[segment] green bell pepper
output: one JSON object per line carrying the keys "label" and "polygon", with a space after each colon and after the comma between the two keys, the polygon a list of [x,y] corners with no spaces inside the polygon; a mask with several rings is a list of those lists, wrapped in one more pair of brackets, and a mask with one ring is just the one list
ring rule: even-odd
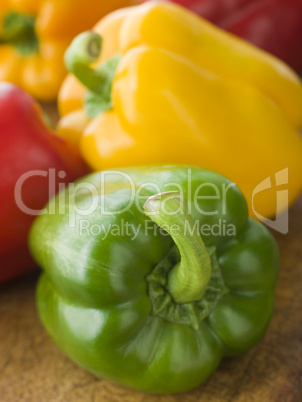
{"label": "green bell pepper", "polygon": [[35,259],[44,270],[38,286],[37,295],[38,309],[42,322],[51,336],[63,351],[80,365],[95,374],[139,390],[155,393],[176,393],[190,390],[203,382],[215,371],[222,357],[239,355],[254,346],[264,335],[272,315],[279,260],[277,245],[272,236],[263,225],[249,218],[245,199],[237,187],[221,175],[201,168],[180,166],[155,166],[94,173],[66,189],[50,202],[46,210],[35,222],[30,233],[30,248]]}

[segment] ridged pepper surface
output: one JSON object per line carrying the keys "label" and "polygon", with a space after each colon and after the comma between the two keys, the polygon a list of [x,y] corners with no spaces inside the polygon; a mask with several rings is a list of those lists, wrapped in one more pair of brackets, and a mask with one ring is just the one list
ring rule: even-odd
{"label": "ridged pepper surface", "polygon": [[199,385],[215,371],[222,357],[239,355],[255,345],[264,335],[273,312],[274,292],[278,271],[278,249],[272,236],[263,225],[248,217],[246,202],[238,188],[221,175],[201,168],[180,166],[150,166],[95,173],[78,181],[75,186],[59,194],[48,206],[49,213],[38,217],[31,230],[30,245],[34,257],[44,271],[38,286],[37,297],[39,314],[44,325],[51,336],[64,352],[80,365],[95,374],[136,389],[154,393],[173,393],[186,391]]}
{"label": "ridged pepper surface", "polygon": [[[243,192],[247,200],[251,216],[269,218],[286,209],[297,198],[302,188],[302,141],[298,131],[302,126],[302,87],[299,77],[283,62],[242,40],[223,31],[189,11],[173,3],[150,2],[139,6],[120,10],[107,16],[94,28],[94,32],[85,32],[76,38],[66,54],[66,64],[73,75],[68,76],[61,89],[59,103],[62,118],[58,127],[60,135],[79,146],[86,161],[94,170],[155,163],[181,163],[197,165],[217,171],[233,180]],[[287,185],[288,196],[278,200],[275,183]]]}

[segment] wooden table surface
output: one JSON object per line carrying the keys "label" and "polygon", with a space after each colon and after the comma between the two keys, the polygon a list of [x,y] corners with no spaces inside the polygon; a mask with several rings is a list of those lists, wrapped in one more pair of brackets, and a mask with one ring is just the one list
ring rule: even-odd
{"label": "wooden table surface", "polygon": [[39,322],[35,306],[35,288],[39,274],[38,270],[11,283],[0,286],[0,402],[46,402],[50,401],[63,402],[109,401],[114,402],[172,402],[176,401],[205,402],[302,402],[302,198],[290,209],[290,225],[289,234],[285,235],[274,233],[280,247],[281,255],[281,270],[276,295],[275,313],[265,339],[247,354],[240,358],[224,360],[216,373],[203,385],[189,393],[173,396],[155,396],[132,391],[87,373],[65,357],[49,337]]}

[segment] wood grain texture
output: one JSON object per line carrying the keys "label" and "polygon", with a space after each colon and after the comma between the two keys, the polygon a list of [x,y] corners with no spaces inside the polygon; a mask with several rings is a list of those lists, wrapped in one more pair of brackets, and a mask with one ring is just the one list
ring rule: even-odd
{"label": "wood grain texture", "polygon": [[[219,369],[205,384],[189,393],[173,396],[155,396],[132,391],[91,375],[80,368],[64,356],[48,336],[40,324],[35,307],[35,289],[39,273],[35,272],[6,285],[0,286],[0,402],[7,402],[66,402],[98,402],[102,401],[119,402],[247,402],[302,402],[302,225],[302,198],[290,210],[290,231],[286,236],[274,233],[279,244],[281,253],[281,270],[276,295],[275,313],[266,337],[258,346],[241,358],[224,360]],[[53,117],[55,112],[51,109]]]}

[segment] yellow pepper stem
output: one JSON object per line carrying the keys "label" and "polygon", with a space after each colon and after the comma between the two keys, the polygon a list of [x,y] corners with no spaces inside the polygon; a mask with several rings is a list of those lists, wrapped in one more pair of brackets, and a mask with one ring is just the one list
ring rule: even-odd
{"label": "yellow pepper stem", "polygon": [[21,14],[14,12],[10,13],[6,14],[3,20],[3,31],[0,37],[0,44],[9,44],[15,47],[21,54],[26,55],[38,51],[38,39],[35,32],[35,17],[31,16],[32,15]]}
{"label": "yellow pepper stem", "polygon": [[211,260],[200,234],[196,229],[188,208],[184,195],[178,191],[159,193],[149,198],[144,205],[144,209],[147,216],[159,226],[170,234],[179,250],[181,257],[181,261],[171,269],[168,278],[168,290],[176,303],[182,304],[201,300],[204,294],[211,277]]}
{"label": "yellow pepper stem", "polygon": [[99,113],[108,110],[112,108],[111,91],[112,84],[117,66],[121,57],[118,55],[102,64],[99,68],[93,69],[89,64],[96,62],[100,56],[102,48],[102,37],[93,31],[87,31],[77,36],[70,45],[65,54],[65,64],[69,72],[73,74],[78,80],[90,90],[87,95],[85,106],[88,116],[92,118],[96,116]]}
{"label": "yellow pepper stem", "polygon": [[86,87],[93,91],[97,91],[99,87],[101,87],[105,78],[107,77],[90,67],[89,64],[97,61],[101,53],[102,45],[102,39],[100,35],[91,31],[87,31],[82,33],[75,38],[65,53],[65,64],[69,72],[76,76]]}

